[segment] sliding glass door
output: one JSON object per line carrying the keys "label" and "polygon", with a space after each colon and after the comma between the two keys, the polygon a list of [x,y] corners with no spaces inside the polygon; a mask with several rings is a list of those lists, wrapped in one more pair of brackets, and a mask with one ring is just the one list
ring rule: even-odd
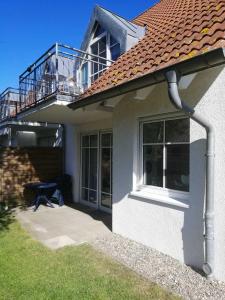
{"label": "sliding glass door", "polygon": [[93,134],[83,135],[81,139],[81,170],[82,174],[81,179],[81,200],[87,204],[93,207],[99,208],[106,211],[111,211],[112,205],[112,132],[100,132]]}

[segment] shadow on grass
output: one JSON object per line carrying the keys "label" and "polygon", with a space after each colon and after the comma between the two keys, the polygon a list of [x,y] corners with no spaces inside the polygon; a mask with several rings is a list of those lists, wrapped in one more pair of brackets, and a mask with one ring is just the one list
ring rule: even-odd
{"label": "shadow on grass", "polygon": [[5,230],[8,230],[11,223],[13,223],[15,219],[15,210],[18,209],[22,210],[26,210],[28,206],[28,203],[23,199],[21,199],[19,200],[12,197],[12,198],[7,199],[7,201],[1,201],[0,204],[0,233]]}
{"label": "shadow on grass", "polygon": [[7,230],[9,229],[9,225],[14,222],[14,217],[13,210],[4,206],[3,204],[0,204],[0,233],[5,230]]}

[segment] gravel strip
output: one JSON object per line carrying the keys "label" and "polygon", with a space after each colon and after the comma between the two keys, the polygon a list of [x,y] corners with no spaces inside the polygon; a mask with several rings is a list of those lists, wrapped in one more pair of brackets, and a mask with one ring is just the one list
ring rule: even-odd
{"label": "gravel strip", "polygon": [[217,281],[209,281],[188,267],[182,264],[178,261],[157,251],[143,245],[127,239],[115,234],[94,241],[93,246],[135,271],[144,277],[166,288],[172,292],[179,295],[185,299],[200,299],[202,300],[207,299],[220,300],[225,299],[225,284]]}

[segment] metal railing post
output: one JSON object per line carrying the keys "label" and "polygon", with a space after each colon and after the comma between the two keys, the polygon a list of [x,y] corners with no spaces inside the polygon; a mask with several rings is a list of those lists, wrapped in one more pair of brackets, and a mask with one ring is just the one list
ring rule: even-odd
{"label": "metal railing post", "polygon": [[59,46],[57,42],[56,41],[55,48],[55,73],[56,71],[55,77],[56,83],[55,81],[56,86],[55,87],[56,91],[58,90],[59,86],[58,87],[59,81],[59,77],[58,62]]}
{"label": "metal railing post", "polygon": [[37,103],[37,74],[36,73],[37,69],[35,67],[34,72],[34,96],[35,106]]}
{"label": "metal railing post", "polygon": [[17,117],[18,111],[18,103],[16,101],[16,106],[15,117]]}
{"label": "metal railing post", "polygon": [[21,77],[19,77],[19,101],[20,111],[21,109],[22,104],[22,100],[21,97],[22,99],[21,86]]}
{"label": "metal railing post", "polygon": [[9,91],[6,103],[6,118],[7,120],[10,116],[10,96],[11,92]]}

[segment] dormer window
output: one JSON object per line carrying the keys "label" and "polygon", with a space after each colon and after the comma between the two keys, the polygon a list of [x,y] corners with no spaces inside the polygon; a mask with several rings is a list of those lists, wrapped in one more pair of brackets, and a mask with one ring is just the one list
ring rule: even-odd
{"label": "dormer window", "polygon": [[93,37],[90,43],[90,53],[98,56],[102,58],[100,58],[92,57],[92,60],[97,62],[95,63],[92,62],[91,71],[91,83],[96,80],[107,67],[109,64],[108,60],[115,61],[120,55],[120,44],[116,41],[117,40],[113,37],[107,32],[98,24],[94,32]]}
{"label": "dormer window", "polygon": [[95,81],[101,74],[103,71],[107,66],[107,61],[104,59],[107,59],[107,38],[106,33],[105,35],[92,44],[90,48],[91,48],[91,53],[100,57],[102,58],[92,57],[92,58],[93,61],[97,61],[96,62],[92,62],[91,73],[91,82]]}
{"label": "dormer window", "polygon": [[121,54],[120,51],[121,53],[120,49],[120,45],[111,35],[110,38],[110,48],[111,60],[115,61],[120,55]]}
{"label": "dormer window", "polygon": [[121,48],[119,42],[108,32],[103,28],[100,24],[96,23],[88,46],[85,51],[93,55],[86,55],[86,59],[90,61],[85,61],[81,62],[79,69],[80,77],[79,75],[81,86],[83,91],[87,89],[94,81],[98,79],[103,72],[108,66],[120,56],[121,52]]}
{"label": "dormer window", "polygon": [[97,23],[95,30],[93,38],[94,37],[95,38],[99,36],[106,31],[103,29],[105,28],[101,28],[103,27],[101,26],[98,24]]}
{"label": "dormer window", "polygon": [[83,88],[86,89],[88,88],[88,62],[85,62],[82,67],[81,72],[81,76],[82,76],[81,80]]}

